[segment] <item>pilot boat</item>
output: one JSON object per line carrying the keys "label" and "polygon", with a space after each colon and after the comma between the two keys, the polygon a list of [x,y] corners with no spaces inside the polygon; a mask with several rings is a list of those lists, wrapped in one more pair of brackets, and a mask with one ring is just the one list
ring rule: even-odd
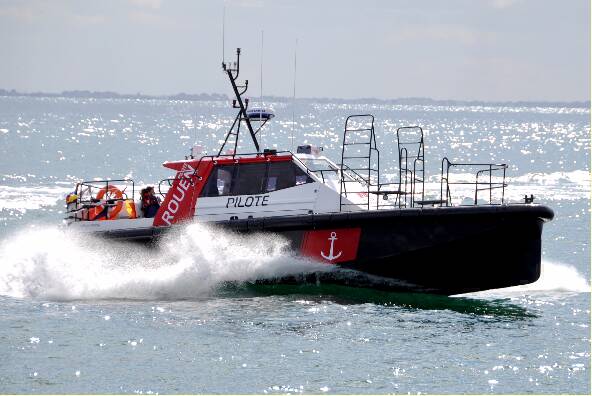
{"label": "pilot boat", "polygon": [[[544,223],[551,220],[555,214],[549,207],[534,203],[532,195],[517,203],[508,203],[505,198],[507,165],[491,163],[455,163],[444,157],[436,197],[427,197],[426,185],[423,130],[420,126],[402,127],[397,130],[398,180],[383,183],[380,171],[380,151],[376,144],[374,117],[369,114],[348,116],[345,122],[340,163],[335,162],[325,156],[320,148],[302,144],[295,152],[260,148],[257,136],[263,126],[274,117],[268,109],[249,110],[249,100],[243,98],[249,82],[238,85],[241,49],[237,49],[237,61],[232,65],[223,63],[223,69],[229,79],[235,96],[232,107],[239,110],[218,154],[199,156],[193,153],[183,159],[164,163],[176,175],[158,184],[163,200],[154,218],[142,218],[133,179],[81,181],[68,199],[66,223],[72,232],[87,233],[125,240],[154,241],[167,232],[191,222],[204,223],[238,233],[272,233],[284,236],[296,254],[336,267],[351,275],[341,283],[366,286],[369,278],[379,288],[450,295],[533,283],[539,278],[541,266],[541,236]],[[242,125],[256,149],[251,153],[236,153]],[[474,170],[473,180],[455,181],[454,173],[464,169]],[[453,191],[457,188],[470,192],[470,199],[457,203]]]}

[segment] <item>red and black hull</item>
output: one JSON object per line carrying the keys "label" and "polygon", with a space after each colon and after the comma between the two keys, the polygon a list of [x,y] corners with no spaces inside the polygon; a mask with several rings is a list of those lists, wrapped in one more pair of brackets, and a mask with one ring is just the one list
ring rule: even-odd
{"label": "red and black hull", "polygon": [[[393,290],[423,292],[450,295],[533,283],[539,278],[541,265],[541,235],[544,222],[553,219],[553,210],[543,205],[510,205],[504,206],[451,207],[375,211],[234,220],[212,223],[239,233],[269,232],[282,235],[290,241],[294,250],[309,256],[312,236],[350,230],[355,234],[355,252],[337,264],[341,268],[354,271],[341,271],[316,274],[314,280]],[[165,232],[168,228],[152,228],[119,235],[114,233],[109,236],[130,239],[153,239]],[[328,251],[329,243],[323,235],[317,242],[325,244],[324,252]],[[349,248],[342,243],[338,248],[345,252]]]}

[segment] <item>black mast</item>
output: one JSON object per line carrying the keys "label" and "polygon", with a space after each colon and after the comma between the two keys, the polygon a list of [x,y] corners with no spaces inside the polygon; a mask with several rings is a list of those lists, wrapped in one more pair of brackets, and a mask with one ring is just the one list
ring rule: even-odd
{"label": "black mast", "polygon": [[249,102],[248,97],[243,103],[242,96],[247,90],[248,86],[248,80],[245,80],[244,85],[237,85],[236,81],[239,75],[240,61],[240,48],[237,48],[237,59],[233,66],[222,61],[222,67],[228,76],[232,86],[236,99],[233,100],[233,108],[238,108],[239,112],[226,136],[225,140],[219,151],[218,156],[221,154],[231,135],[235,135],[234,153],[235,155],[238,143],[241,122],[244,121],[246,124],[258,154],[261,151],[256,136],[256,132],[254,131],[246,112]]}

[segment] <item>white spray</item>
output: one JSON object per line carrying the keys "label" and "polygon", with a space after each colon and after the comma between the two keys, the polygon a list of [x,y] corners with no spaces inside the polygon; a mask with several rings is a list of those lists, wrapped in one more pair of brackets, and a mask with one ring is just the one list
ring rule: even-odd
{"label": "white spray", "polygon": [[212,293],[221,282],[244,282],[309,272],[329,270],[329,266],[294,257],[289,253],[288,242],[278,236],[268,235],[256,235],[242,236],[208,228],[202,225],[193,224],[166,237],[158,248],[148,248],[142,245],[118,243],[95,238],[82,238],[54,228],[34,229],[22,232],[0,244],[0,294],[18,298],[33,298],[62,300],[79,299],[171,299],[201,297]]}

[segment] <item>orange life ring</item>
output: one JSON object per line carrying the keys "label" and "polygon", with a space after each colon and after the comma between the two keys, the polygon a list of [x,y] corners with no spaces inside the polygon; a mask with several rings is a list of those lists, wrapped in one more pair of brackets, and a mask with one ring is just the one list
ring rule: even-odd
{"label": "orange life ring", "polygon": [[[97,220],[111,220],[115,218],[119,213],[122,209],[124,204],[123,199],[123,193],[116,187],[112,185],[108,185],[100,190],[99,191],[96,196],[96,200],[103,200],[106,194],[108,194],[104,201],[111,200],[116,200],[115,206],[108,210],[107,216],[103,217]],[[105,204],[104,203],[94,207],[89,210],[89,220],[95,220],[105,209]]]}

